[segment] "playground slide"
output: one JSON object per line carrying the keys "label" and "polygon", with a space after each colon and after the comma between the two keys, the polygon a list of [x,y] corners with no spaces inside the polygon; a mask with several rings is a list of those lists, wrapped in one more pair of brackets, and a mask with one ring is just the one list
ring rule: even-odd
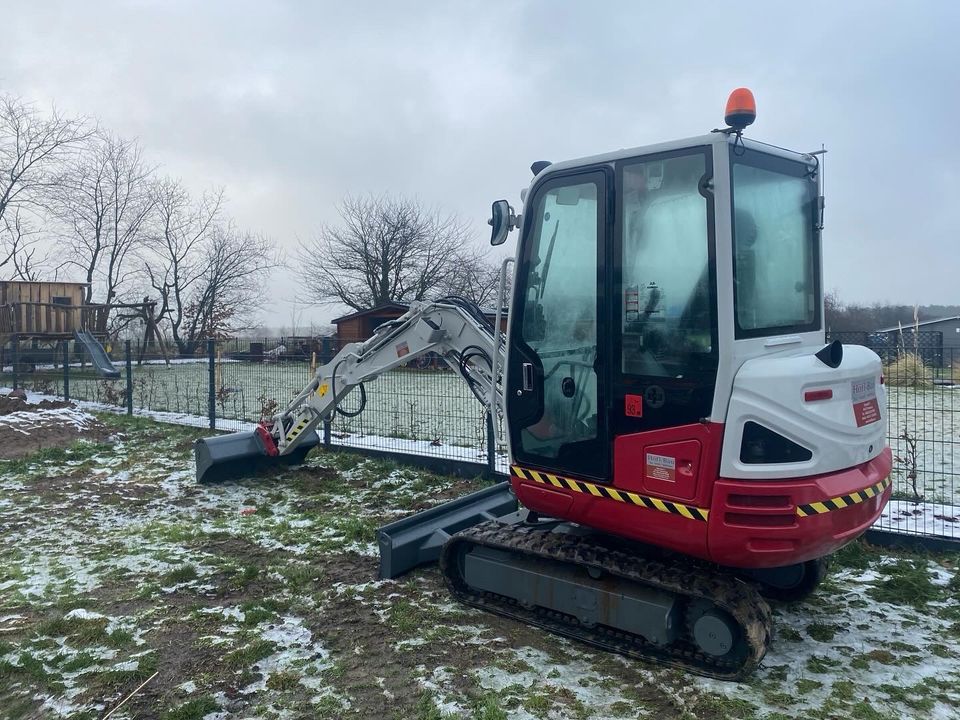
{"label": "playground slide", "polygon": [[120,377],[120,372],[112,363],[106,352],[100,343],[89,331],[83,330],[75,331],[75,338],[86,350],[98,374],[105,377],[115,378]]}

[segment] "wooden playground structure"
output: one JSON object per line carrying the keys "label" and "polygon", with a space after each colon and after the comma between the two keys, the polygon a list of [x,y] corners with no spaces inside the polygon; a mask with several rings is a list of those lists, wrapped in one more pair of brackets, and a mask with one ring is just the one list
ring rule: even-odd
{"label": "wooden playground structure", "polygon": [[88,303],[84,301],[88,284],[72,282],[40,282],[9,280],[0,282],[0,366],[16,362],[30,366],[37,358],[48,358],[55,364],[64,358],[63,347],[72,340],[86,350],[95,368],[111,374],[108,350],[111,338],[110,319],[111,311],[119,311],[115,319],[142,320],[145,328],[140,361],[148,347],[158,348],[166,360],[168,355],[155,319],[156,302],[145,298],[141,303]]}

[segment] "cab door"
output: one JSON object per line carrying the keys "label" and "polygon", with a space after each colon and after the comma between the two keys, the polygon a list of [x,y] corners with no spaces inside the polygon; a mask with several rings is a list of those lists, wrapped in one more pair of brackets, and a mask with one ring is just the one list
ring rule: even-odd
{"label": "cab door", "polygon": [[608,342],[604,298],[604,256],[608,243],[608,171],[595,170],[551,178],[537,187],[524,223],[513,300],[508,362],[506,406],[513,458],[516,463],[553,472],[604,479],[610,474],[603,354]]}

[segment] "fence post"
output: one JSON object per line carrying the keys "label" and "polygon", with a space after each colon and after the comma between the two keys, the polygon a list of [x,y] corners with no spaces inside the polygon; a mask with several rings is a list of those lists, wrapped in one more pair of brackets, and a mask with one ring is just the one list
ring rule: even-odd
{"label": "fence post", "polygon": [[210,429],[215,429],[216,419],[216,393],[215,340],[211,339],[207,341],[208,363],[208,382],[209,386],[208,393],[208,407],[209,425]]}
{"label": "fence post", "polygon": [[488,410],[486,414],[487,456],[487,469],[489,477],[493,477],[496,472],[496,458],[495,437],[492,413]]}
{"label": "fence post", "polygon": [[69,354],[69,340],[63,342],[63,393],[65,401],[69,401],[70,397],[69,384],[69,369],[70,365]]}
{"label": "fence post", "polygon": [[18,376],[19,354],[19,340],[17,336],[14,336],[12,342],[12,382],[14,391],[18,388]]}
{"label": "fence post", "polygon": [[331,422],[328,418],[323,421],[323,443],[325,448],[331,448]]}
{"label": "fence post", "polygon": [[131,344],[131,340],[125,340],[125,347],[126,382],[126,399],[127,415],[133,415],[133,397],[132,374],[132,367]]}

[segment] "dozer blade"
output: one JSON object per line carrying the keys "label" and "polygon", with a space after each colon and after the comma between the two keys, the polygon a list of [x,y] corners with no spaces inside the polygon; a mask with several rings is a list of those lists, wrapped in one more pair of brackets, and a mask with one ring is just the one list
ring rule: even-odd
{"label": "dozer blade", "polygon": [[254,474],[265,468],[271,467],[301,464],[308,452],[319,444],[319,439],[314,432],[308,437],[304,437],[294,451],[286,455],[272,456],[268,454],[261,436],[256,431],[250,431],[198,439],[194,445],[198,482],[203,483],[234,479]]}
{"label": "dozer blade", "polygon": [[451,535],[471,526],[516,512],[518,504],[508,482],[504,481],[483,489],[391,523],[378,529],[378,541],[380,553],[379,575],[381,579],[392,579],[420,565],[437,561],[440,556],[443,545]]}

